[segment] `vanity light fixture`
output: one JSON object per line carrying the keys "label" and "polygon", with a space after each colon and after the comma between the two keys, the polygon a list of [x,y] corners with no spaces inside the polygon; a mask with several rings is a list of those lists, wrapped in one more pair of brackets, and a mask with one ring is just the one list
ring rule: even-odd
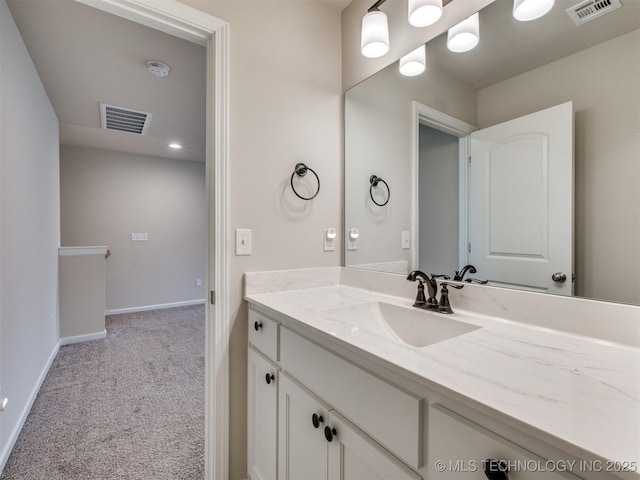
{"label": "vanity light fixture", "polygon": [[437,22],[441,17],[443,13],[443,0],[408,0],[408,20],[411,25],[415,27],[423,27],[431,25]]}
{"label": "vanity light fixture", "polygon": [[516,20],[523,21],[530,21],[541,17],[550,11],[554,7],[555,0],[514,0],[513,12],[513,16]]}
{"label": "vanity light fixture", "polygon": [[476,47],[479,42],[479,13],[477,12],[448,30],[447,41],[447,46],[450,51],[457,53],[466,52]]}
{"label": "vanity light fixture", "polygon": [[378,9],[387,0],[378,0],[373,6],[368,9],[368,13],[362,18],[361,43],[361,51],[364,56],[370,58],[377,58],[386,54],[389,50],[389,38],[388,23],[386,14]]}
{"label": "vanity light fixture", "polygon": [[407,76],[416,76],[424,72],[426,68],[426,47],[424,44],[401,58],[399,62],[399,70],[402,75]]}

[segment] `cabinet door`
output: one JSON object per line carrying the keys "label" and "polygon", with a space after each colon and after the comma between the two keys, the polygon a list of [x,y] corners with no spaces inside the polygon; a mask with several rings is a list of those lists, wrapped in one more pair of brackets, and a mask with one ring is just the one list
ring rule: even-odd
{"label": "cabinet door", "polygon": [[327,480],[327,442],[324,437],[323,429],[326,423],[328,408],[325,404],[284,373],[280,376],[279,393],[279,454],[278,471],[280,480]]}
{"label": "cabinet door", "polygon": [[327,425],[328,432],[326,436],[329,441],[329,472],[328,479],[333,480],[420,480],[421,477],[371,439],[336,412],[331,410]]}
{"label": "cabinet door", "polygon": [[253,349],[248,349],[248,442],[247,451],[248,475],[251,480],[275,480],[277,476],[277,432],[278,368]]}

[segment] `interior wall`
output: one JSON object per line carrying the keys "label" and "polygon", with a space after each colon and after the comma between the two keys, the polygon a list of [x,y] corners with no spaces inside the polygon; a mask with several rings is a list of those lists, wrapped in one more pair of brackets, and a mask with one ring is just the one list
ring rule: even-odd
{"label": "interior wall", "polygon": [[[339,238],[343,238],[342,195],[343,189],[340,2],[316,1],[211,1],[182,0],[187,4],[230,22],[230,108],[229,235],[228,241],[231,328],[230,347],[230,479],[246,479],[247,308],[243,298],[243,272],[303,267],[338,266],[342,261],[342,242],[338,240],[335,252],[323,252],[323,228],[336,227]],[[317,197],[311,201],[300,200],[292,193],[289,181],[297,162],[304,162],[320,176],[321,188]],[[253,234],[253,247],[251,256],[234,256],[235,228],[250,228]],[[315,178],[307,174],[299,188],[315,188]]]}
{"label": "interior wall", "polygon": [[[116,313],[121,310],[186,302],[198,302],[204,299],[206,255],[206,183],[204,163],[192,162],[76,147],[61,147],[60,158],[61,207],[61,237],[63,246],[107,245],[112,252],[106,261],[106,310]],[[134,242],[130,236],[134,233],[148,233],[148,241]],[[196,279],[201,279],[201,286],[196,285]]]}
{"label": "interior wall", "polygon": [[463,266],[458,264],[459,259],[458,242],[450,240],[459,238],[459,138],[424,125],[419,126],[419,194],[418,192],[420,218],[419,227],[419,269],[425,273],[446,274],[451,275]]}
{"label": "interior wall", "polygon": [[482,128],[562,103],[571,100],[575,103],[575,271],[576,275],[575,294],[592,298],[640,304],[640,255],[636,252],[640,241],[640,191],[637,184],[640,177],[640,164],[638,157],[640,150],[640,70],[640,31],[636,30],[519,76],[478,91],[478,125]]}
{"label": "interior wall", "polygon": [[[358,250],[345,252],[346,265],[352,266],[407,261],[411,270],[412,249],[402,249],[401,232],[412,230],[414,186],[413,122],[413,100],[471,124],[476,122],[476,90],[442,72],[430,69],[420,76],[406,77],[400,74],[396,66],[392,65],[345,93],[345,129],[350,133],[345,138],[345,153],[347,160],[345,170],[348,187],[345,192],[345,215],[349,222],[347,228],[355,227],[359,229]],[[390,202],[384,207],[375,206],[369,196],[369,177],[373,174],[382,177],[389,185],[391,192]]]}
{"label": "interior wall", "polygon": [[4,465],[41,382],[46,374],[58,346],[58,250],[60,239],[59,206],[59,178],[58,121],[6,3],[2,0],[0,4],[0,289],[0,384],[3,396],[8,398],[8,406],[0,415],[0,471]]}

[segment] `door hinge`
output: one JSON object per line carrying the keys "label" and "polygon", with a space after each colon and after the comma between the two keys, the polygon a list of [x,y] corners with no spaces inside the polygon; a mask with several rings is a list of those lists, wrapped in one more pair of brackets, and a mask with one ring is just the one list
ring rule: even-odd
{"label": "door hinge", "polygon": [[211,290],[210,293],[210,303],[213,305],[215,305],[215,291]]}
{"label": "door hinge", "polygon": [[469,156],[468,159],[468,164],[471,165],[471,156]]}
{"label": "door hinge", "polygon": [[468,245],[468,253],[471,253],[471,242],[469,242]]}

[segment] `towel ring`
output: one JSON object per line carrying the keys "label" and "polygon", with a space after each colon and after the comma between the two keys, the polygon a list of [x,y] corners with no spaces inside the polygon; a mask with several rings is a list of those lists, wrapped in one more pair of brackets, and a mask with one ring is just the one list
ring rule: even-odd
{"label": "towel ring", "polygon": [[[291,176],[290,183],[293,191],[296,196],[304,200],[311,200],[317,196],[319,192],[320,188],[320,181],[318,176],[314,170],[307,166],[303,163],[298,163],[295,167],[294,171]],[[306,175],[308,171],[314,174],[317,180],[317,190],[312,196],[308,197],[304,197],[299,194],[295,189],[293,182],[295,175],[302,177]]]}
{"label": "towel ring", "polygon": [[[381,206],[385,206],[389,202],[390,196],[390,190],[388,184],[381,178],[373,174],[370,178],[370,196],[372,200],[376,205]],[[373,196],[373,188],[377,186],[379,182],[383,182],[386,187],[387,191],[387,198],[385,202],[381,204],[376,201]]]}

